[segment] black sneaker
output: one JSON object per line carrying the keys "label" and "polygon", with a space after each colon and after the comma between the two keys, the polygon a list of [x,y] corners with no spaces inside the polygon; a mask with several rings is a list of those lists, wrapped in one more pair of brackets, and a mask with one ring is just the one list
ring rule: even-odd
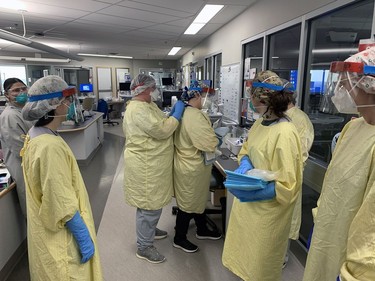
{"label": "black sneaker", "polygon": [[202,232],[198,232],[196,233],[196,237],[197,239],[206,240],[219,240],[222,236],[219,232],[215,231],[213,231],[206,229],[208,230],[206,230]]}
{"label": "black sneaker", "polygon": [[188,253],[193,253],[197,251],[198,250],[198,246],[197,246],[186,239],[184,240],[178,241],[174,241],[173,246],[173,247],[178,248]]}

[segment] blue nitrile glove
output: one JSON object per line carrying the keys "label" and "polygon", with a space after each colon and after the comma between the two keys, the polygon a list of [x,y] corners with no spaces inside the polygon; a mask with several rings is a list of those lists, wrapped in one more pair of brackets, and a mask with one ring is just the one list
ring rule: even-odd
{"label": "blue nitrile glove", "polygon": [[185,103],[179,100],[179,102],[178,100],[172,109],[172,111],[174,107],[174,109],[173,114],[169,115],[172,116],[178,120],[179,121],[180,121],[184,112],[185,108]]}
{"label": "blue nitrile glove", "polygon": [[233,189],[228,190],[234,195],[242,202],[254,202],[258,201],[269,200],[275,198],[276,194],[275,189],[275,181],[270,181],[265,188],[257,190],[250,190],[248,191]]}
{"label": "blue nitrile glove", "polygon": [[248,171],[254,168],[248,156],[246,155],[241,158],[239,167],[233,172],[240,174],[244,174]]}
{"label": "blue nitrile glove", "polygon": [[171,109],[171,110],[169,114],[169,116],[172,116],[174,114],[175,110],[175,104]]}
{"label": "blue nitrile glove", "polygon": [[73,218],[67,222],[66,223],[67,228],[70,230],[74,237],[77,243],[80,250],[81,256],[82,256],[81,263],[86,263],[94,255],[95,249],[90,234],[86,225],[82,219],[78,211],[77,211]]}

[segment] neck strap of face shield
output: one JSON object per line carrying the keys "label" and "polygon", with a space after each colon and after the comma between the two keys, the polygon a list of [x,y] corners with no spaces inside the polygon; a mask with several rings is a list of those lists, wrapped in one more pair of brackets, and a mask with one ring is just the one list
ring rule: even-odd
{"label": "neck strap of face shield", "polygon": [[336,73],[339,72],[352,72],[357,73],[360,75],[368,75],[375,76],[375,66],[369,66],[359,62],[350,62],[334,61],[336,62],[332,62],[330,68],[330,72]]}
{"label": "neck strap of face shield", "polygon": [[39,95],[34,96],[30,96],[28,99],[29,102],[33,102],[41,100],[56,98],[67,97],[76,94],[76,88],[74,87],[70,87],[62,91]]}

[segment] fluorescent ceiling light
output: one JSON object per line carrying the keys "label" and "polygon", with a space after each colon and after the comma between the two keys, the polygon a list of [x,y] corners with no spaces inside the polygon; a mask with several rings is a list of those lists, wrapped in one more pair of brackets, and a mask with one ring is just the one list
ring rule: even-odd
{"label": "fluorescent ceiling light", "polygon": [[37,62],[55,62],[64,63],[68,63],[72,60],[68,59],[62,59],[46,58],[42,58],[24,57],[20,57],[4,56],[0,56],[0,60],[7,60],[18,61]]}
{"label": "fluorescent ceiling light", "polygon": [[180,47],[173,47],[168,54],[169,55],[173,56],[174,55],[182,48]]}
{"label": "fluorescent ceiling light", "polygon": [[32,48],[56,55],[78,61],[83,61],[83,59],[79,57],[69,53],[56,49],[44,44],[39,43],[28,38],[20,36],[16,34],[0,29],[0,39],[2,39],[15,43],[27,46],[28,47]]}
{"label": "fluorescent ceiling light", "polygon": [[192,24],[188,27],[184,34],[191,34],[191,35],[195,34],[207,23],[225,6],[223,5],[213,5],[207,4],[201,11],[194,20]]}
{"label": "fluorescent ceiling light", "polygon": [[13,0],[12,1],[8,0],[0,0],[0,7],[3,8],[17,10],[25,10],[26,7],[25,6],[21,1]]}
{"label": "fluorescent ceiling light", "polygon": [[83,56],[94,57],[98,57],[115,58],[130,59],[134,58],[130,56],[125,56],[109,55],[93,54],[83,53],[79,53],[76,55]]}
{"label": "fluorescent ceiling light", "polygon": [[205,23],[192,23],[184,33],[185,34],[191,35],[195,35],[199,30],[205,26]]}
{"label": "fluorescent ceiling light", "polygon": [[316,49],[312,50],[312,53],[315,54],[321,54],[338,53],[357,53],[358,51],[358,49],[356,48],[333,48],[331,49]]}
{"label": "fluorescent ceiling light", "polygon": [[201,11],[198,15],[193,22],[196,23],[207,23],[225,6],[223,5],[213,5],[207,4]]}

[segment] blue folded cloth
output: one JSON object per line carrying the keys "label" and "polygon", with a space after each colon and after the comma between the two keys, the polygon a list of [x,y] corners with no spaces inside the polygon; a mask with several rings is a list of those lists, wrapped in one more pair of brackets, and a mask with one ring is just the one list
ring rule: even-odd
{"label": "blue folded cloth", "polygon": [[249,176],[244,174],[239,174],[231,171],[225,170],[227,177],[224,185],[228,190],[230,192],[242,202],[253,202],[263,200],[270,200],[276,196],[275,189],[275,182],[273,181],[269,182],[253,176]]}

